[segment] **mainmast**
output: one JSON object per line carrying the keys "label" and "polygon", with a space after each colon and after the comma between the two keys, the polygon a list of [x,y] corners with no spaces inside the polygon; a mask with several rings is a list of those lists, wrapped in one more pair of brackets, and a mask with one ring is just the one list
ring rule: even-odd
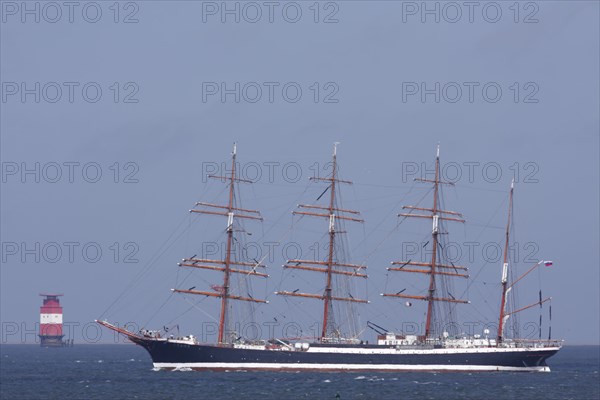
{"label": "mainmast", "polygon": [[[321,272],[326,274],[325,288],[323,294],[314,294],[283,291],[274,292],[279,295],[313,298],[323,300],[323,318],[321,339],[328,338],[328,330],[332,324],[332,301],[341,301],[363,303],[367,303],[368,301],[355,298],[349,293],[349,297],[338,297],[333,295],[332,279],[334,274],[356,277],[368,278],[366,274],[360,273],[361,269],[368,268],[364,265],[361,265],[337,262],[335,258],[335,237],[337,232],[335,227],[336,219],[358,222],[364,222],[364,220],[350,217],[344,214],[360,215],[359,211],[337,208],[335,204],[336,187],[338,183],[352,184],[352,182],[338,179],[337,174],[337,141],[334,145],[332,167],[332,177],[314,177],[310,179],[329,182],[329,186],[325,190],[323,194],[328,190],[330,191],[329,206],[325,207],[314,205],[298,205],[299,208],[324,210],[328,213],[321,213],[302,211],[294,211],[293,215],[305,215],[329,218],[329,240],[328,255],[326,261],[318,261],[291,259],[282,267],[287,268]],[[347,268],[341,270],[335,267]],[[314,267],[310,265],[315,265],[323,267]]]}
{"label": "mainmast", "polygon": [[511,187],[509,197],[508,216],[505,235],[505,242],[503,262],[502,277],[501,276],[502,291],[498,329],[497,342],[501,343],[503,338],[504,324],[505,318],[506,298],[509,290],[508,283],[508,254],[509,246],[510,226],[512,214],[513,204],[514,178],[511,183]]}
{"label": "mainmast", "polygon": [[432,248],[433,248],[430,268],[431,268],[429,288],[428,291],[428,303],[426,323],[425,336],[429,337],[433,312],[434,297],[435,289],[435,278],[438,240],[439,228],[438,202],[439,188],[439,143],[438,145],[436,154],[435,169],[434,192],[432,212],[433,225],[432,230]]}
{"label": "mainmast", "polygon": [[[460,213],[452,211],[448,211],[439,209],[439,185],[443,184],[450,185],[454,183],[442,181],[440,177],[440,164],[439,160],[440,150],[438,145],[436,154],[435,167],[435,179],[433,180],[418,178],[414,179],[422,182],[432,183],[434,195],[432,208],[425,208],[413,206],[403,206],[403,209],[416,210],[430,212],[430,214],[401,213],[397,216],[405,217],[428,218],[432,219],[432,243],[433,249],[430,263],[407,261],[395,261],[390,264],[395,265],[400,265],[400,267],[395,267],[387,268],[387,270],[392,271],[427,274],[429,278],[428,292],[427,296],[422,296],[403,294],[399,292],[395,294],[391,293],[384,293],[383,296],[394,297],[427,301],[427,310],[425,332],[425,338],[430,337],[432,330],[432,323],[434,311],[434,303],[439,302],[462,303],[466,304],[468,301],[457,299],[450,294],[448,298],[437,296],[436,287],[436,275],[445,276],[468,278],[467,273],[459,273],[458,270],[467,271],[467,267],[439,263],[437,262],[439,241],[439,224],[440,220],[452,221],[464,223],[465,221]],[[419,267],[428,267],[427,269],[421,268],[405,268],[407,265]]]}
{"label": "mainmast", "polygon": [[[226,232],[227,236],[226,251],[224,260],[201,259],[195,256],[182,260],[179,266],[213,270],[223,272],[223,286],[211,285],[214,292],[202,291],[190,289],[171,289],[175,292],[208,296],[221,298],[221,303],[219,320],[218,343],[223,344],[229,300],[237,300],[260,303],[265,303],[267,301],[253,298],[249,293],[247,297],[230,294],[230,277],[232,273],[244,274],[253,276],[268,277],[265,273],[256,272],[256,268],[266,268],[263,264],[238,261],[232,259],[233,232],[234,218],[240,218],[258,220],[263,221],[259,211],[240,208],[235,207],[234,201],[235,187],[236,182],[252,183],[252,181],[236,177],[236,144],[234,143],[232,155],[232,163],[230,177],[224,176],[209,175],[207,177],[229,181],[229,191],[228,202],[226,206],[200,202],[195,205],[223,211],[218,211],[199,209],[193,209],[189,211],[195,213],[227,216]],[[232,269],[232,265],[242,267]]]}
{"label": "mainmast", "polygon": [[327,330],[329,319],[329,310],[331,306],[332,294],[332,289],[331,287],[335,238],[335,216],[334,211],[335,199],[337,160],[336,161],[337,143],[335,143],[333,153],[333,167],[330,193],[329,214],[329,248],[327,264],[327,275],[325,291],[323,316],[322,333],[321,337],[327,337]]}
{"label": "mainmast", "polygon": [[236,144],[234,143],[232,154],[232,163],[230,181],[229,199],[227,209],[228,213],[227,232],[227,240],[223,280],[219,326],[218,339],[218,343],[223,343],[223,338],[225,321],[229,292],[230,266],[231,260],[231,249],[233,238],[233,201],[235,180],[236,162]]}

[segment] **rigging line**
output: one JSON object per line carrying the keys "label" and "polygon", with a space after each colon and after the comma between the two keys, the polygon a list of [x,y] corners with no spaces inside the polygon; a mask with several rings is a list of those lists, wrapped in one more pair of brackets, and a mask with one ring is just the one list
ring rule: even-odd
{"label": "rigging line", "polygon": [[[268,250],[265,255],[261,258],[259,260],[256,265],[256,266],[249,270],[247,275],[249,275],[256,270],[257,266],[263,263],[263,262],[269,255],[270,254]],[[276,242],[276,243],[280,243],[290,232],[293,228],[294,227],[290,227]]]}
{"label": "rigging line", "polygon": [[[288,208],[279,216],[274,224],[265,232],[263,227],[263,232],[261,237],[256,240],[259,241],[265,237],[281,220],[288,213],[290,209]],[[294,228],[292,226],[279,238],[277,242],[281,242],[290,232]],[[259,261],[257,264],[261,264],[269,255],[268,251]],[[296,200],[300,197],[305,194],[308,189],[309,185],[306,185],[302,193],[298,196]],[[256,269],[254,268],[249,270],[247,275],[249,275]],[[266,295],[265,300],[271,297],[271,294],[267,296]],[[184,279],[184,281],[190,276],[191,272],[190,270],[190,274]],[[207,283],[209,282],[202,278],[201,279]]]}
{"label": "rigging line", "polygon": [[470,222],[469,225],[471,226],[478,227],[482,227],[486,229],[491,229],[504,230],[505,228],[506,227],[490,225],[486,224],[480,224],[472,222]]}
{"label": "rigging line", "polygon": [[[485,296],[477,285],[474,286],[474,287],[478,294],[483,300],[482,302],[487,306],[489,311],[493,314],[497,311],[492,307],[492,306],[490,302],[488,301],[486,296]],[[472,284],[476,282],[480,282],[475,279],[474,278],[465,290],[465,292],[469,290],[470,290]],[[481,315],[484,316],[484,314],[480,312],[478,308],[476,307],[472,307],[470,308],[474,310],[477,312]],[[461,299],[464,295],[464,291],[461,297]],[[489,319],[489,316],[484,317],[488,319]],[[478,276],[477,274],[475,278]]]}
{"label": "rigging line", "polygon": [[472,190],[477,190],[481,191],[494,192],[503,193],[507,192],[505,190],[497,189],[491,189],[487,188],[475,187],[471,185],[467,185],[456,183],[452,186],[463,188],[464,188]]}
{"label": "rigging line", "polygon": [[270,187],[274,186],[293,187],[297,187],[297,184],[295,183],[289,182],[291,183],[283,183],[267,182],[257,181],[252,183],[255,185],[266,185]]}
{"label": "rigging line", "polygon": [[483,321],[489,322],[490,320],[489,315],[486,315],[481,312],[477,309],[476,308],[472,308],[464,307],[462,311],[462,313],[466,314],[469,317],[473,318],[473,320],[479,319]]}
{"label": "rigging line", "polygon": [[150,323],[156,316],[164,307],[170,300],[172,297],[174,292],[170,292],[170,293],[162,304],[150,317],[146,322],[144,325],[145,326],[149,326]]}
{"label": "rigging line", "polygon": [[[397,221],[396,225],[372,251],[367,255],[363,261],[366,264],[370,257],[377,252],[382,245],[388,240],[395,231],[399,229],[400,225],[408,218],[404,217]],[[430,188],[421,198],[417,203],[418,206],[424,199],[434,188]],[[408,193],[397,202],[397,204],[401,203],[408,195],[410,192]],[[377,224],[376,229],[388,218],[386,217],[381,220],[379,224]],[[362,242],[367,239],[363,239],[358,245],[358,246],[362,245]]]}
{"label": "rigging line", "polygon": [[[379,195],[364,197],[359,197],[355,195],[355,198],[346,200],[348,204],[361,203],[369,203],[376,200],[391,199],[395,200],[388,203],[384,204],[386,206],[390,204],[394,204],[398,202],[398,193],[391,193],[386,195]],[[351,188],[355,191],[357,190],[355,187]],[[372,207],[375,208],[377,207]]]}
{"label": "rigging line", "polygon": [[[190,236],[192,236],[188,233],[191,231],[192,223],[192,213],[189,213],[188,222],[188,226],[186,230],[187,230],[188,234],[186,240],[186,254],[190,254],[189,251],[190,245],[191,247],[190,240]],[[176,270],[174,287],[176,288],[179,287],[179,281],[181,268],[177,268]]]}
{"label": "rigging line", "polygon": [[[213,284],[215,282],[211,282],[204,278],[202,274],[195,274],[196,270],[192,268],[193,269],[188,269],[186,274],[181,281],[179,281],[179,277],[180,271],[184,270],[180,268],[177,268],[177,275],[176,273],[177,278],[175,287],[179,287],[185,283],[191,276],[200,277],[198,278],[209,286]],[[216,238],[221,237],[222,233],[219,233],[216,237]]]}
{"label": "rigging line", "polygon": [[201,282],[202,281],[209,286],[210,286],[215,283],[213,282],[211,282],[203,278],[202,274],[194,274],[194,269],[190,269],[187,274],[176,286],[176,287],[180,287],[182,285],[193,275],[200,278]]}
{"label": "rigging line", "polygon": [[[146,269],[141,271],[138,276],[135,280],[131,282],[131,289],[137,283],[139,283],[145,275],[147,275],[154,266],[161,258],[182,236],[188,232],[190,227],[189,225],[184,229],[172,240],[170,244],[163,249],[158,255],[153,256],[154,260],[148,262],[148,265]],[[122,293],[123,296],[126,293]],[[182,225],[180,222],[180,226]],[[128,291],[128,289],[125,290]]]}
{"label": "rigging line", "polygon": [[[257,266],[263,263],[264,260],[268,257],[270,253],[267,250],[267,252],[264,256],[259,259],[254,268],[248,270],[248,274],[244,274],[248,276],[255,271]],[[293,224],[285,233],[278,239],[277,243],[279,243],[292,231],[293,227]],[[267,293],[264,298],[264,300],[267,300],[271,298],[274,294],[275,293]],[[259,304],[257,308],[258,308],[265,304]]]}
{"label": "rigging line", "polygon": [[[206,201],[210,202],[211,203],[217,203],[221,200],[223,195],[228,189],[229,185],[218,186],[221,188],[217,193],[210,197],[207,196]],[[206,186],[210,186],[211,187],[216,185],[215,179],[210,179],[210,178],[206,181],[210,184],[206,185],[205,185],[205,190],[201,191],[203,192],[199,194],[195,197],[199,199],[203,198],[202,194],[206,193],[210,190]]]}
{"label": "rigging line", "polygon": [[[276,219],[274,223],[271,223],[271,227],[267,229],[267,230],[262,236],[257,239],[257,241],[264,239],[266,235],[268,235],[271,230],[286,216],[284,215],[289,215],[289,212],[294,209],[294,207],[290,208],[288,207],[287,209],[283,211],[277,219]],[[305,194],[309,188],[310,184],[307,184],[302,192],[296,197],[295,202]]]}
{"label": "rigging line", "polygon": [[256,322],[256,318],[259,311],[262,313],[261,308],[266,304],[256,304],[252,303],[247,305],[250,307],[250,311],[242,314],[244,314],[243,318],[239,317],[237,320],[240,325],[243,325],[249,322]]}
{"label": "rigging line", "polygon": [[258,200],[274,199],[279,198],[296,197],[303,194],[304,190],[301,191],[299,190],[295,192],[277,193],[279,194],[268,193],[263,196],[258,197],[254,198],[255,201]]}
{"label": "rigging line", "polygon": [[[193,305],[181,313],[170,320],[166,325],[167,326],[171,325],[176,321],[186,314],[194,308],[194,306]],[[198,304],[206,300],[209,297],[205,297],[197,301],[196,304]]]}
{"label": "rigging line", "polygon": [[[185,301],[192,305],[192,307],[193,307],[200,311],[211,319],[215,322],[218,323],[219,321],[214,317],[208,313],[206,311],[195,304],[188,299],[188,296],[184,295],[183,297]],[[198,303],[202,302],[200,301],[196,302]]]}
{"label": "rigging line", "polygon": [[[286,275],[286,279],[287,278],[291,275],[295,279],[304,281],[309,287],[310,289],[315,288],[315,282],[307,279],[302,276],[304,275],[293,270],[288,270],[290,271],[283,271],[285,272],[280,275]],[[325,287],[323,286],[318,287],[318,289],[314,291],[317,293],[321,293],[325,291]],[[303,272],[305,271],[300,271]]]}
{"label": "rigging line", "polygon": [[[161,245],[150,259],[146,265],[138,272],[121,293],[106,309],[100,316],[99,319],[101,319],[112,309],[115,304],[119,302],[124,295],[140,280],[145,273],[149,271],[158,260],[160,256],[174,244],[174,242],[168,245],[163,249],[166,243],[168,243],[175,234],[180,228],[183,223],[188,219],[187,213],[182,220],[178,224],[165,241]],[[178,237],[182,236],[180,234]]]}
{"label": "rigging line", "polygon": [[376,187],[389,188],[395,188],[393,189],[402,188],[409,188],[409,190],[412,190],[413,186],[413,182],[409,185],[385,185],[369,183],[355,182],[354,183],[355,185],[368,186]]}
{"label": "rigging line", "polygon": [[[470,280],[471,281],[467,286],[461,297],[462,298],[466,292],[475,281],[478,276],[480,275],[483,270],[483,269],[488,263],[489,262],[485,262],[479,269],[476,274],[475,277]],[[495,218],[496,215],[506,202],[507,198],[506,197],[497,208],[485,225],[486,227],[490,225],[491,221]],[[485,226],[479,233],[475,239],[476,240],[478,240],[481,236],[485,230]]]}
{"label": "rigging line", "polygon": [[[385,281],[384,290],[379,290],[379,293],[387,293],[388,289],[387,287],[388,283],[389,280],[395,281],[395,279],[397,279],[403,282],[403,285],[405,285],[405,289],[411,288],[412,289],[418,294],[425,293],[428,289],[424,289],[422,285],[418,285],[412,282],[414,281],[406,279],[403,280],[400,276],[396,275],[392,278],[390,280],[389,276],[389,273],[386,273],[386,277]],[[389,299],[387,300],[394,301],[398,301],[394,299]],[[381,286],[377,287],[381,288]]]}
{"label": "rigging line", "polygon": [[288,308],[289,309],[296,308],[301,312],[305,314],[308,318],[311,325],[314,323],[319,323],[318,321],[320,320],[320,316],[315,317],[315,315],[310,314],[306,309],[306,307],[302,307],[297,303],[303,303],[303,300],[291,298],[289,298],[285,295],[284,299]]}
{"label": "rigging line", "polygon": [[483,228],[479,233],[475,239],[476,240],[478,240],[486,229],[492,227],[495,225],[491,225],[491,222],[496,216],[502,207],[503,208],[508,198],[504,198],[504,200],[502,201],[494,212],[485,224]]}
{"label": "rigging line", "polygon": [[[177,275],[176,273],[177,278],[176,282],[176,287],[182,285],[190,276],[194,275],[195,270],[190,268],[186,276],[180,281],[179,280],[179,271],[182,269],[178,268],[177,271]],[[205,279],[201,277],[200,278],[200,279],[209,285],[212,283],[210,282]],[[220,237],[221,235],[222,234],[218,234],[217,237]]]}

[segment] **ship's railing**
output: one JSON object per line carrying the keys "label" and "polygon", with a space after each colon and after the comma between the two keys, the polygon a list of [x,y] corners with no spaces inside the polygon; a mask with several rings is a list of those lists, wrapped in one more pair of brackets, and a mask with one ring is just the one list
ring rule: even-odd
{"label": "ship's railing", "polygon": [[543,348],[550,347],[562,347],[564,341],[562,340],[524,339],[512,339],[510,340],[506,340],[500,345],[503,347],[520,347],[518,348],[527,347]]}
{"label": "ship's railing", "polygon": [[353,338],[331,337],[324,337],[320,339],[321,343],[328,344],[360,344],[363,342],[359,339]]}

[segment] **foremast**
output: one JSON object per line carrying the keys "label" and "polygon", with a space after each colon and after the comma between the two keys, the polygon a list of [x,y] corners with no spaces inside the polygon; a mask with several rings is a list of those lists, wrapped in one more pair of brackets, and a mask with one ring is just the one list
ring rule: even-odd
{"label": "foremast", "polygon": [[231,274],[235,273],[250,276],[268,277],[266,273],[257,272],[257,268],[266,268],[259,262],[253,263],[234,260],[232,254],[234,227],[234,219],[239,218],[263,221],[259,211],[235,207],[235,182],[252,183],[252,181],[236,177],[236,158],[237,148],[234,142],[232,154],[231,172],[229,176],[207,175],[211,178],[228,181],[229,187],[228,204],[224,206],[210,203],[199,202],[195,205],[209,209],[193,209],[189,211],[193,213],[227,216],[226,238],[226,252],[223,260],[206,259],[193,257],[184,259],[178,265],[182,267],[188,267],[219,271],[223,272],[223,286],[212,285],[213,292],[188,289],[172,289],[173,292],[216,297],[221,299],[219,319],[218,338],[218,344],[225,344],[225,333],[229,300],[235,300],[259,303],[267,303],[267,301],[253,298],[250,294],[246,296],[235,295],[231,293],[230,282]]}
{"label": "foremast", "polygon": [[330,221],[328,230],[329,242],[327,257],[326,261],[290,259],[282,268],[297,269],[323,273],[326,275],[325,286],[323,294],[300,293],[296,291],[277,291],[276,294],[286,296],[292,296],[319,299],[323,301],[323,316],[321,336],[321,341],[325,340],[330,336],[329,332],[333,323],[332,312],[333,314],[332,303],[335,301],[361,303],[368,303],[368,301],[356,298],[349,294],[350,297],[333,296],[333,275],[343,275],[353,277],[367,278],[366,274],[360,272],[368,267],[364,265],[341,263],[336,260],[335,241],[336,233],[343,233],[336,230],[336,219],[363,223],[364,220],[346,215],[360,215],[358,211],[339,208],[336,207],[336,188],[339,183],[350,184],[353,182],[339,179],[337,173],[337,141],[333,147],[332,173],[331,177],[311,177],[312,180],[329,182],[328,186],[319,198],[329,190],[330,194],[328,207],[300,204],[297,208],[321,210],[326,212],[294,211],[293,215],[312,216],[326,218]]}
{"label": "foremast", "polygon": [[[451,221],[464,223],[465,221],[460,213],[452,211],[443,210],[439,208],[439,197],[440,185],[454,185],[450,182],[442,181],[440,175],[440,149],[438,144],[436,152],[434,180],[419,178],[414,180],[433,184],[433,203],[432,208],[426,208],[414,206],[403,206],[403,209],[407,209],[411,212],[398,214],[399,217],[427,218],[432,220],[432,254],[430,263],[410,261],[393,261],[391,265],[399,265],[399,267],[387,267],[388,271],[429,274],[429,282],[426,296],[403,294],[403,290],[397,293],[382,293],[383,296],[427,301],[427,311],[425,325],[425,338],[430,338],[432,334],[432,326],[434,314],[434,306],[436,302],[458,303],[467,304],[468,301],[454,298],[450,293],[448,297],[441,297],[437,296],[436,276],[445,277],[454,277],[469,278],[468,274],[464,273],[468,268],[461,266],[457,266],[452,263],[448,264],[438,263],[438,252],[440,228],[440,221]],[[429,212],[431,214],[412,214],[413,210]],[[418,268],[404,268],[407,266],[413,266]]]}

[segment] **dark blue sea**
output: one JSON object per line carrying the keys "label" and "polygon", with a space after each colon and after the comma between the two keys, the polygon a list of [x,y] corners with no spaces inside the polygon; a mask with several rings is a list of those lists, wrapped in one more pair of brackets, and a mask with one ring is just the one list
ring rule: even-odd
{"label": "dark blue sea", "polygon": [[149,357],[143,349],[133,345],[77,345],[72,348],[47,349],[32,345],[1,345],[0,349],[1,357],[0,382],[0,399],[200,399],[207,398],[267,400],[272,399],[488,399],[600,399],[600,346],[566,346],[555,356],[548,361],[553,371],[548,373],[315,373],[234,372],[154,371]]}

